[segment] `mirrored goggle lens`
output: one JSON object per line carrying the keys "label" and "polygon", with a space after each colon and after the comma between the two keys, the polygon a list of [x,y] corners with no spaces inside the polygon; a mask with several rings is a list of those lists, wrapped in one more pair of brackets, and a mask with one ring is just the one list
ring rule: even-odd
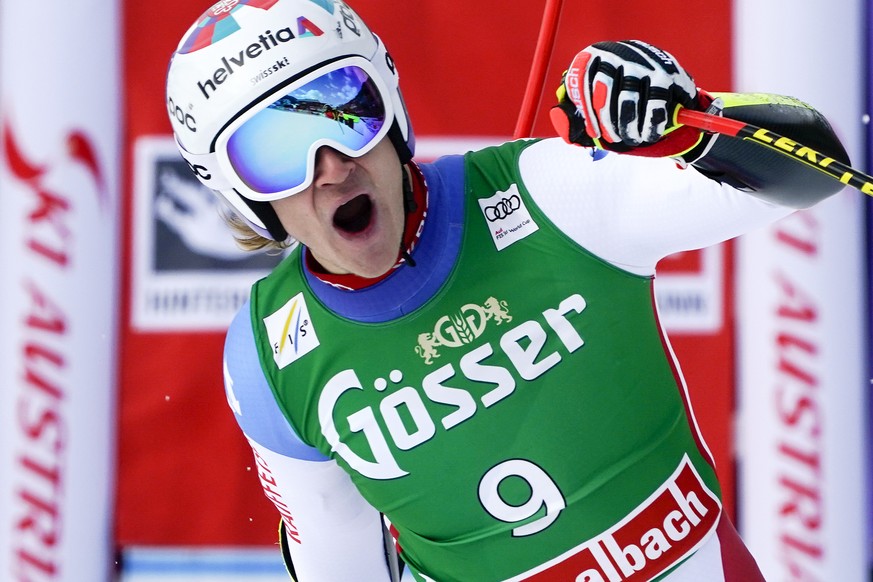
{"label": "mirrored goggle lens", "polygon": [[235,172],[249,188],[260,193],[274,193],[304,186],[306,179],[309,151],[313,143],[327,141],[345,147],[347,153],[357,153],[373,141],[386,123],[386,108],[378,87],[364,70],[355,66],[348,66],[327,73],[286,94],[242,124],[230,137],[227,144],[228,157]]}

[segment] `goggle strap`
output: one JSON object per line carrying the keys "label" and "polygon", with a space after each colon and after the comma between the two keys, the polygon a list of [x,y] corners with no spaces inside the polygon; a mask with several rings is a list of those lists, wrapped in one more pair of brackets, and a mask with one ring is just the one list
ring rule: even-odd
{"label": "goggle strap", "polygon": [[241,198],[244,202],[261,221],[272,238],[277,241],[281,242],[286,240],[289,236],[272,205],[268,202],[254,201],[241,196]]}
{"label": "goggle strap", "polygon": [[233,188],[232,184],[225,178],[224,174],[221,170],[218,161],[218,157],[215,153],[199,154],[194,154],[185,150],[177,140],[177,144],[181,154],[192,171],[204,185],[214,190],[227,190]]}

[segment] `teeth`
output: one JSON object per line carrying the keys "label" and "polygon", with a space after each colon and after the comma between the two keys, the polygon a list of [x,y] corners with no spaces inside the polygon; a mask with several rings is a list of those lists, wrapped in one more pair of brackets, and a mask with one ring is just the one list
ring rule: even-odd
{"label": "teeth", "polygon": [[363,231],[369,224],[372,216],[372,202],[369,196],[363,194],[356,197],[342,205],[336,211],[333,220],[334,225],[341,230],[351,233],[355,233]]}

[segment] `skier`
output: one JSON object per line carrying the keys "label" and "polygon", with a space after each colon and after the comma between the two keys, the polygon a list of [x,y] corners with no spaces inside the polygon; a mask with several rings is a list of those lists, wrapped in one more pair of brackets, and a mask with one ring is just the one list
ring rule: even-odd
{"label": "skier", "polygon": [[[218,2],[187,32],[170,62],[166,93],[196,119],[194,129],[171,118],[177,145],[197,177],[228,203],[236,235],[245,248],[291,249],[279,267],[252,287],[251,298],[227,330],[224,381],[230,407],[255,454],[264,491],[281,515],[280,538],[289,573],[298,581],[456,581],[531,580],[594,582],[655,579],[679,582],[763,580],[754,561],[725,514],[714,461],[697,429],[685,384],[652,302],[657,261],[672,253],[714,245],[819,202],[840,190],[840,183],[755,144],[701,132],[674,122],[678,108],[704,110],[765,126],[847,163],[849,158],[823,115],[800,101],[775,95],[706,93],[669,53],[640,41],[600,42],[583,49],[567,67],[551,117],[559,137],[519,140],[426,163],[415,163],[413,130],[399,89],[397,68],[380,40],[342,0],[252,0],[228,9]],[[340,131],[335,120],[269,105],[289,96],[369,116],[361,132]],[[288,64],[253,84],[254,74],[275,61]]]}

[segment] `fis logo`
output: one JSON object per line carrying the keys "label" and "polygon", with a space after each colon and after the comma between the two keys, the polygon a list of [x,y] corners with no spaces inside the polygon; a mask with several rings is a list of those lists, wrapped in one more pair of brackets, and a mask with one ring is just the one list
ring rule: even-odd
{"label": "fis logo", "polygon": [[281,369],[292,363],[319,346],[319,341],[311,321],[303,293],[299,293],[277,311],[263,320],[265,325],[276,365]]}

